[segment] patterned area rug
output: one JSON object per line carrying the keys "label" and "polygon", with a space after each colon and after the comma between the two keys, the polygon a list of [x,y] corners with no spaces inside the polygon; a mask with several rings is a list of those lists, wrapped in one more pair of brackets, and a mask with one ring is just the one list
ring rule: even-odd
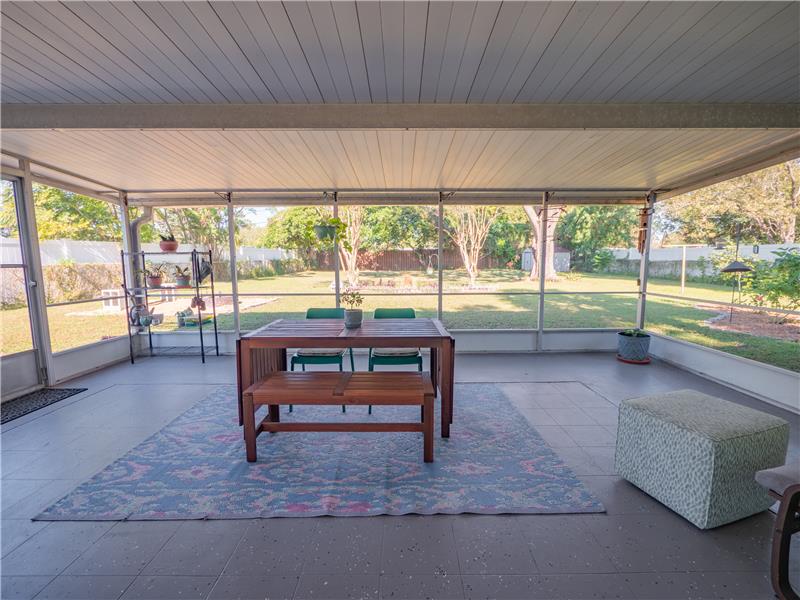
{"label": "patterned area rug", "polygon": [[15,399],[3,402],[0,408],[0,423],[5,423],[21,417],[35,411],[82,392],[88,388],[45,388],[30,393]]}
{"label": "patterned area rug", "polygon": [[[233,388],[225,386],[203,400],[146,441],[43,512],[36,520],[95,520],[222,519],[324,515],[349,516],[420,514],[578,513],[601,512],[605,510],[494,384],[456,385],[456,418],[449,440],[435,437],[435,463],[423,463],[421,433],[294,433],[262,434],[258,439],[258,463],[246,463]],[[350,407],[344,416],[338,407],[299,407],[281,414],[283,420],[419,420],[419,407],[376,407],[371,418],[364,407]]]}

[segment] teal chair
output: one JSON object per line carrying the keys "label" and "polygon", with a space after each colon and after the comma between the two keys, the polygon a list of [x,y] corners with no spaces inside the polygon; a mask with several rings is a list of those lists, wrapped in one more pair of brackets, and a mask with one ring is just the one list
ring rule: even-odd
{"label": "teal chair", "polygon": [[[411,348],[370,348],[369,355],[368,370],[373,372],[376,365],[394,365],[417,364],[419,372],[423,371],[422,357],[419,349]],[[383,308],[377,308],[374,312],[374,319],[399,318],[406,318],[413,319],[417,317],[414,308],[395,308],[391,309]],[[373,413],[371,404],[368,409],[369,414]]]}
{"label": "teal chair", "polygon": [[[304,372],[306,364],[338,364],[339,371],[343,371],[343,357],[346,349],[328,348],[314,348],[310,349],[300,349],[291,357],[290,366],[291,371],[295,371],[295,365],[300,364]],[[308,308],[306,315],[306,319],[344,319],[344,308]],[[349,352],[351,371],[355,372],[353,351],[350,347]],[[293,406],[289,405],[289,412],[293,412]],[[346,408],[343,404],[342,411],[345,412]]]}

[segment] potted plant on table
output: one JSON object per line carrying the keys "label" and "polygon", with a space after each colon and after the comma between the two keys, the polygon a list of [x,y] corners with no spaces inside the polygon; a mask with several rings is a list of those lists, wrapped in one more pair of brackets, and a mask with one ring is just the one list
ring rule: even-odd
{"label": "potted plant on table", "polygon": [[160,235],[161,240],[159,244],[160,249],[164,252],[173,252],[177,251],[179,245],[175,238],[173,234],[170,233],[166,235]]}
{"label": "potted plant on table", "polygon": [[651,336],[642,330],[637,328],[622,330],[624,331],[618,332],[618,351],[617,356],[618,360],[629,363],[638,364],[648,364],[650,359],[648,354]]}
{"label": "potted plant on table", "polygon": [[179,265],[174,265],[173,270],[173,275],[175,279],[175,283],[176,287],[181,288],[186,288],[191,287],[191,273],[189,267],[182,267]]}
{"label": "potted plant on table", "polygon": [[143,270],[146,278],[147,287],[152,288],[161,288],[166,268],[166,264],[161,264],[151,265]]}
{"label": "potted plant on table", "polygon": [[361,326],[363,319],[363,311],[360,307],[363,302],[363,296],[355,289],[349,288],[341,294],[341,302],[345,304],[345,327],[349,329],[354,329]]}

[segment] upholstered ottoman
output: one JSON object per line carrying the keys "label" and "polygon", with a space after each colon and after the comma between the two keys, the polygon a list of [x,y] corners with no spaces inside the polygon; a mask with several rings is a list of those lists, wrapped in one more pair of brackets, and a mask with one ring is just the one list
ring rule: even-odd
{"label": "upholstered ottoman", "polygon": [[781,465],[785,462],[790,427],[785,420],[762,412],[691,390],[681,390],[668,393],[623,401],[619,409],[619,423],[616,451],[616,469],[618,474],[702,529],[713,528],[748,516],[769,508],[774,501],[753,477],[756,471]]}

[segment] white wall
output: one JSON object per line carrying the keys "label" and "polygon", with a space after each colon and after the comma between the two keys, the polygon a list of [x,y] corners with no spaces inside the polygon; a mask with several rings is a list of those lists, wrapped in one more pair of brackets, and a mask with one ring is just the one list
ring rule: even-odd
{"label": "white wall", "polygon": [[[759,253],[755,255],[753,246],[741,244],[738,254],[743,257],[754,257],[761,260],[775,260],[774,251],[780,248],[800,248],[799,244],[765,244],[759,246]],[[670,246],[661,248],[655,247],[650,250],[650,262],[671,261],[682,261],[682,246]],[[727,251],[731,248],[721,250],[711,246],[686,246],[686,261],[695,261],[702,257],[709,260],[715,254]],[[616,259],[640,260],[641,255],[635,247],[626,249],[611,249]]]}

